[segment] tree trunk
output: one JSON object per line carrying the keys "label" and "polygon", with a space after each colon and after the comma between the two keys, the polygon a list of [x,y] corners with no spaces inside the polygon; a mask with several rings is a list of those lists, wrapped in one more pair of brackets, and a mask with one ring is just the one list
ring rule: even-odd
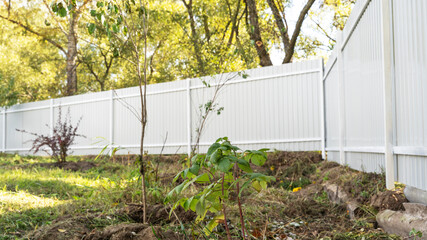
{"label": "tree trunk", "polygon": [[290,63],[292,60],[293,55],[295,50],[295,46],[299,35],[301,30],[302,25],[308,12],[311,8],[315,1],[316,0],[308,0],[306,4],[301,11],[296,24],[294,32],[293,32],[291,40],[289,42],[289,46],[285,48],[285,57],[282,63],[284,64],[286,63]]}
{"label": "tree trunk", "polygon": [[70,16],[69,31],[67,37],[68,43],[67,43],[66,66],[67,78],[66,95],[69,96],[74,95],[77,91],[77,38],[76,34],[77,20],[77,16],[75,12]]}
{"label": "tree trunk", "polygon": [[250,38],[253,42],[255,48],[256,48],[258,56],[260,60],[260,65],[263,66],[271,66],[272,64],[270,56],[266,49],[266,47],[263,42],[262,39],[258,20],[258,16],[256,4],[255,0],[246,0],[246,4],[248,8],[249,22],[248,30],[249,32]]}
{"label": "tree trunk", "polygon": [[201,48],[196,28],[196,24],[194,19],[194,15],[192,5],[192,0],[190,0],[187,4],[186,0],[182,0],[187,10],[188,15],[189,17],[191,32],[191,42],[192,40],[195,55],[198,65],[198,71],[201,75],[205,75],[205,69],[204,62],[201,55]]}

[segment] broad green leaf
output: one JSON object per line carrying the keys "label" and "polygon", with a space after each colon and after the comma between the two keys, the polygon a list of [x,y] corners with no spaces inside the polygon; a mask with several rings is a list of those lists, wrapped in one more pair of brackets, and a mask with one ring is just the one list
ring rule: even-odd
{"label": "broad green leaf", "polygon": [[242,159],[237,159],[238,167],[243,171],[248,173],[252,173],[253,171],[248,162]]}
{"label": "broad green leaf", "polygon": [[252,183],[252,187],[258,192],[260,192],[262,189],[262,187],[258,181],[253,181]]}
{"label": "broad green leaf", "polygon": [[212,144],[209,148],[206,156],[209,157],[222,145],[218,143],[213,143],[215,144]]}
{"label": "broad green leaf", "polygon": [[64,17],[67,15],[67,11],[66,8],[62,7],[61,9],[60,7],[58,13],[60,17]]}
{"label": "broad green leaf", "polygon": [[96,27],[94,23],[90,23],[88,26],[88,30],[89,34],[93,34],[95,30]]}
{"label": "broad green leaf", "polygon": [[197,215],[201,216],[202,215],[203,215],[206,210],[205,207],[205,202],[201,200],[199,201],[198,201],[195,208]]}
{"label": "broad green leaf", "polygon": [[219,160],[218,166],[220,170],[221,171],[226,173],[227,172],[232,168],[233,164],[228,157],[224,157]]}
{"label": "broad green leaf", "polygon": [[266,160],[266,158],[263,154],[257,153],[254,153],[250,154],[250,161],[254,164],[258,166],[263,166]]}
{"label": "broad green leaf", "polygon": [[215,217],[210,221],[209,222],[204,229],[205,234],[208,236],[212,233],[213,230],[219,223],[225,219],[223,214],[220,215]]}
{"label": "broad green leaf", "polygon": [[218,160],[222,157],[222,151],[218,149],[216,149],[210,157],[210,162],[212,162],[214,164],[218,164]]}
{"label": "broad green leaf", "polygon": [[92,17],[95,17],[97,13],[96,10],[91,10],[90,13]]}
{"label": "broad green leaf", "polygon": [[196,182],[199,183],[209,183],[210,181],[208,173],[205,173],[201,175],[197,177],[197,178]]}
{"label": "broad green leaf", "polygon": [[174,177],[173,182],[176,182],[181,175],[183,171],[181,171]]}
{"label": "broad green leaf", "polygon": [[190,208],[191,203],[194,197],[194,196],[190,198],[189,198],[184,202],[183,207],[185,211],[188,211]]}
{"label": "broad green leaf", "polygon": [[267,187],[267,182],[265,181],[260,181],[260,186],[261,184],[262,189],[266,189]]}
{"label": "broad green leaf", "polygon": [[193,198],[190,204],[189,208],[194,212],[196,211],[196,206],[199,200],[200,199],[194,198]]}
{"label": "broad green leaf", "polygon": [[193,164],[189,169],[190,172],[196,175],[198,175],[200,169],[200,165],[196,163],[197,164]]}

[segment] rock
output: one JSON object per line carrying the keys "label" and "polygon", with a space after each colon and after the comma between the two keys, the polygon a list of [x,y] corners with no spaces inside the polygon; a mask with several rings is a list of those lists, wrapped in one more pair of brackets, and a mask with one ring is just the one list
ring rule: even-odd
{"label": "rock", "polygon": [[354,200],[350,199],[350,198],[346,192],[341,189],[338,185],[334,184],[325,184],[324,187],[324,191],[327,193],[329,200],[336,204],[345,204],[349,214],[350,218],[351,219],[355,219],[357,214],[359,210],[359,204]]}
{"label": "rock", "polygon": [[406,186],[404,192],[405,195],[409,202],[415,203],[419,203],[427,205],[427,191],[422,190],[414,187],[408,186]]}
{"label": "rock", "polygon": [[346,192],[342,191],[337,184],[325,184],[324,187],[324,191],[327,193],[329,200],[336,204],[346,203],[347,202],[349,198]]}
{"label": "rock", "polygon": [[422,237],[416,239],[422,239],[427,240],[427,205],[416,203],[402,203],[406,211],[399,211],[385,210],[378,213],[376,219],[380,227],[384,229],[388,233],[400,235],[401,237],[406,238],[410,237],[410,233],[413,229],[422,233]]}

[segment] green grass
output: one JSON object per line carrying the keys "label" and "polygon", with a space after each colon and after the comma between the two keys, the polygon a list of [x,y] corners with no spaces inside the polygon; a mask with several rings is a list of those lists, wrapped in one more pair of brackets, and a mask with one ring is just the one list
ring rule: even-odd
{"label": "green grass", "polygon": [[[0,239],[19,239],[23,237],[25,232],[49,223],[61,215],[84,213],[90,211],[98,211],[109,213],[122,206],[127,202],[139,201],[138,178],[135,172],[135,166],[127,166],[104,162],[99,162],[98,166],[86,172],[72,172],[56,168],[46,169],[32,164],[43,162],[52,162],[50,158],[32,157],[25,157],[1,154],[0,159]],[[79,158],[70,158],[71,162]]]}

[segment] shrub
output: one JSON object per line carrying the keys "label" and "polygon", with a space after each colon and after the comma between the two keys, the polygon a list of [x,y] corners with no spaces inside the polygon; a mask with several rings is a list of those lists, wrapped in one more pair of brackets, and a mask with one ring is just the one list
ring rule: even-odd
{"label": "shrub", "polygon": [[[69,152],[69,148],[73,143],[76,137],[84,137],[86,136],[77,133],[78,128],[82,118],[81,116],[80,118],[75,126],[71,123],[70,109],[69,108],[63,122],[62,117],[62,110],[60,106],[59,108],[58,119],[55,126],[53,126],[52,134],[46,135],[29,132],[25,130],[15,129],[18,131],[32,135],[36,137],[32,142],[32,148],[29,150],[36,153],[42,150],[48,154],[58,162],[65,162]],[[46,125],[48,128],[52,128],[52,126]],[[46,150],[50,148],[50,152]]]}
{"label": "shrub", "polygon": [[[254,173],[251,165],[263,166],[267,158],[266,153],[267,149],[241,151],[238,147],[231,145],[229,139],[225,137],[219,139],[211,145],[206,155],[195,155],[191,160],[191,166],[183,170],[175,177],[174,181],[181,177],[184,181],[172,190],[166,197],[166,202],[170,201],[173,195],[188,191],[190,186],[198,184],[202,186],[197,189],[195,194],[189,197],[182,198],[175,202],[172,210],[181,205],[186,210],[192,210],[198,214],[196,221],[198,223],[205,219],[207,213],[210,212],[216,215],[210,221],[204,229],[204,234],[209,235],[220,221],[224,223],[227,234],[227,238],[231,239],[230,233],[227,222],[227,208],[237,203],[239,210],[242,237],[246,239],[242,206],[241,204],[242,192],[249,187],[253,187],[258,192],[266,188],[269,181],[275,181],[274,177],[264,175],[260,173]],[[236,198],[229,198],[232,193]]]}

